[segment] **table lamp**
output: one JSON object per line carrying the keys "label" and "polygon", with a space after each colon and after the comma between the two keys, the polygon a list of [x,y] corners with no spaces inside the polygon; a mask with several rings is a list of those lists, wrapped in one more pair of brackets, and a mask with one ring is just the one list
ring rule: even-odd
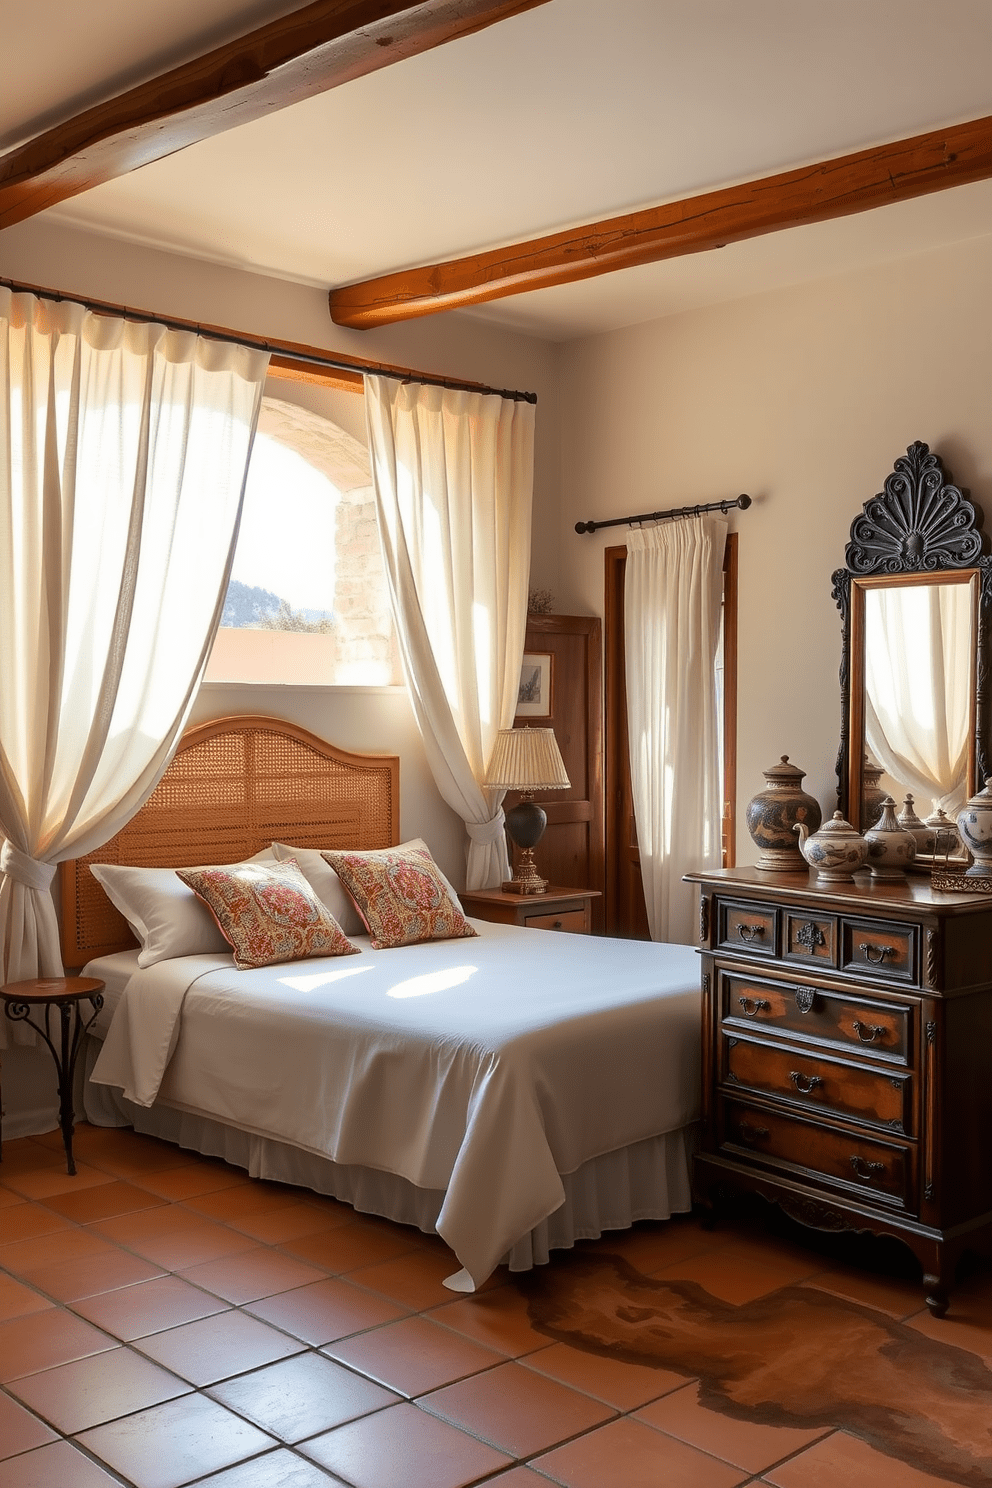
{"label": "table lamp", "polygon": [[521,791],[522,799],[506,813],[506,826],[512,840],[522,852],[512,878],[501,886],[505,892],[521,894],[543,894],[548,884],[538,873],[533,860],[533,852],[545,829],[547,821],[546,813],[533,799],[534,790],[566,790],[570,784],[552,728],[523,728],[499,730],[484,782],[486,787]]}

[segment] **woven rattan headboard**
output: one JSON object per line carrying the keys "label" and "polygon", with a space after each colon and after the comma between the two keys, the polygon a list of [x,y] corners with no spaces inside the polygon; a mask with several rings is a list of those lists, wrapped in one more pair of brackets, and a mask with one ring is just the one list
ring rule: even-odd
{"label": "woven rattan headboard", "polygon": [[396,756],[347,754],[298,727],[275,718],[244,716],[217,720],[189,730],[149,800],[116,836],[88,856],[61,864],[63,961],[74,969],[94,957],[125,949],[135,943],[129,928],[88,869],[91,861],[166,867],[241,861],[276,840],[313,848],[354,847],[364,849],[391,846],[399,840],[399,761]]}

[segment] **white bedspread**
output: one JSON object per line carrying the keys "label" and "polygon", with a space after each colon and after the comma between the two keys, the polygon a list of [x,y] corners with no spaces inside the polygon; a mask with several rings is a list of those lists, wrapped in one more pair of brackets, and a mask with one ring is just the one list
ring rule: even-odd
{"label": "white bedspread", "polygon": [[122,997],[92,1079],[121,1088],[138,1105],[161,1099],[334,1159],[398,1174],[417,1186],[447,1191],[436,1227],[478,1286],[515,1242],[563,1203],[561,1178],[592,1158],[697,1120],[699,1101],[699,959],[690,947],[541,932],[474,922],[480,937],[375,952],[360,937],[361,955],[238,972],[230,956],[189,956],[135,972]]}

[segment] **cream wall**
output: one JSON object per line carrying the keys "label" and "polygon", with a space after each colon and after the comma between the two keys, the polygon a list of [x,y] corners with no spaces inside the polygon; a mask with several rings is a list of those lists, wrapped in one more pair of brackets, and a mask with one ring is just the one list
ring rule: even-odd
{"label": "cream wall", "polygon": [[[572,529],[576,522],[750,493],[756,504],[730,519],[740,534],[739,807],[764,785],[761,771],[785,752],[808,773],[806,785],[831,811],[835,806],[835,760],[839,731],[839,616],[831,597],[831,571],[843,565],[851,521],[911,442],[920,438],[941,454],[956,481],[992,516],[992,240],[982,238],[864,272],[701,310],[568,344],[562,356],[562,504],[555,531],[563,562],[533,578],[559,590],[563,609],[603,614],[604,547],[623,540],[623,528],[579,537]],[[752,862],[756,854],[744,827],[738,827],[738,862]],[[539,551],[555,551],[552,534],[546,534]]]}

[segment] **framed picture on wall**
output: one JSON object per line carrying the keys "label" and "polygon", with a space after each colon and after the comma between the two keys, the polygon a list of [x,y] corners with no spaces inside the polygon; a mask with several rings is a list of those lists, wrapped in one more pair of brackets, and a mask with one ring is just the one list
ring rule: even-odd
{"label": "framed picture on wall", "polygon": [[516,717],[539,718],[550,718],[552,713],[553,657],[551,653],[525,653],[523,657],[516,711]]}

